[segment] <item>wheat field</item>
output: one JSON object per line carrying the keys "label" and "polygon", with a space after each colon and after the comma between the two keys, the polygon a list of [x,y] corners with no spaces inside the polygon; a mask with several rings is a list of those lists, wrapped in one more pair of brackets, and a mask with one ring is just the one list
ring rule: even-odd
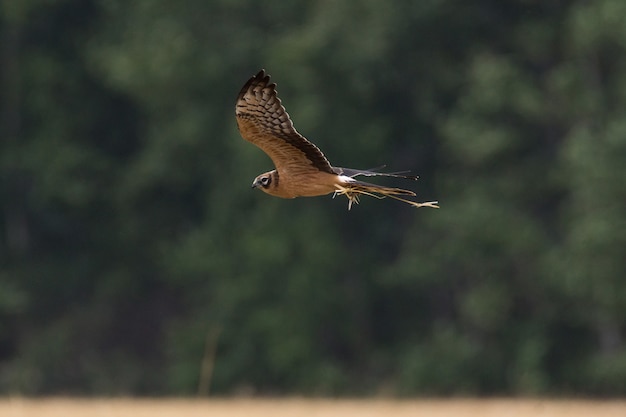
{"label": "wheat field", "polygon": [[198,416],[259,417],[374,417],[390,416],[397,417],[419,416],[440,417],[620,417],[626,416],[626,401],[540,400],[513,400],[505,399],[487,400],[465,399],[439,400],[391,400],[383,399],[361,400],[299,399],[225,399],[203,400],[169,399],[162,400],[140,399],[76,399],[62,398],[26,399],[17,397],[0,399],[0,417],[150,417],[173,416],[194,417]]}

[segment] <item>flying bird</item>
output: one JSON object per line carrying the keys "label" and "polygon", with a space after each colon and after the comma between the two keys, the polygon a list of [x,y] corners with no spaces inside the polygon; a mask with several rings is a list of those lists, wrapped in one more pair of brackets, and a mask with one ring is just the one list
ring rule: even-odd
{"label": "flying bird", "polygon": [[275,165],[275,169],[264,173],[255,178],[252,187],[257,188],[270,195],[283,198],[309,197],[325,195],[333,193],[333,197],[344,194],[348,199],[348,211],[354,204],[358,204],[360,195],[367,195],[381,199],[388,197],[407,203],[415,207],[426,207],[439,208],[436,201],[420,203],[409,200],[405,197],[416,196],[414,192],[404,189],[387,187],[360,181],[354,178],[361,176],[369,177],[380,176],[402,178],[416,180],[417,176],[403,175],[403,172],[390,173],[378,172],[378,168],[366,170],[333,167],[318,147],[297,132],[289,116],[277,95],[276,84],[270,82],[270,78],[263,69],[247,81],[238,95],[235,112],[239,130],[242,137],[257,146],[269,156]]}

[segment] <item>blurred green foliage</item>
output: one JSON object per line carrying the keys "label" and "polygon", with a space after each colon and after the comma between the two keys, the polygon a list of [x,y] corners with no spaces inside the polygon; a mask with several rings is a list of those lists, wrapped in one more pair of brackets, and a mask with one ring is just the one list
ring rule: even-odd
{"label": "blurred green foliage", "polygon": [[[224,394],[389,395],[626,395],[626,4],[621,0],[511,0],[343,1],[151,0],[1,0],[0,17],[0,392],[7,394],[163,395]],[[348,213],[345,200],[328,198],[281,200],[250,190],[251,179],[272,166],[268,158],[237,135],[233,101],[243,82],[262,67],[278,81],[280,94],[299,131],[317,143],[335,165],[360,168],[387,164],[393,170],[411,169],[422,177],[415,185],[421,200],[440,200],[441,210],[417,210],[397,202],[368,199]]]}

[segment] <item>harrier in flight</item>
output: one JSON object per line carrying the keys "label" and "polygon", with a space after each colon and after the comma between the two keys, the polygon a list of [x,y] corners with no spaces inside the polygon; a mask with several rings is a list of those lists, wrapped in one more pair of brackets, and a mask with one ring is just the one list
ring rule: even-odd
{"label": "harrier in flight", "polygon": [[236,116],[239,130],[243,138],[263,150],[272,160],[276,169],[257,176],[252,184],[252,188],[259,188],[267,194],[283,198],[308,197],[324,195],[334,193],[333,197],[337,195],[344,195],[349,199],[348,210],[359,201],[359,195],[367,195],[379,198],[389,197],[409,204],[415,207],[427,207],[438,208],[437,202],[418,203],[404,198],[404,196],[416,196],[414,192],[404,189],[381,186],[357,180],[357,176],[381,176],[403,178],[416,180],[417,176],[399,175],[402,173],[383,173],[372,170],[361,170],[332,167],[320,149],[296,131],[290,118],[277,95],[275,83],[270,83],[270,77],[262,70],[248,80],[239,93],[236,105]]}

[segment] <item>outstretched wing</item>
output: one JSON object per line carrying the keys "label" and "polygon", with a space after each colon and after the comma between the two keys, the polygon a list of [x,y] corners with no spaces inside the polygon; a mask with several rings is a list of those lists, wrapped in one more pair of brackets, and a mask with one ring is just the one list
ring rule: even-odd
{"label": "outstretched wing", "polygon": [[277,95],[275,83],[270,83],[270,78],[262,69],[244,85],[239,94],[236,105],[236,116],[239,130],[243,138],[262,149],[272,160],[277,170],[304,171],[313,170],[335,174],[329,162],[319,148],[305,138],[296,131],[290,118]]}
{"label": "outstretched wing", "polygon": [[404,175],[411,171],[385,172],[379,172],[380,169],[385,168],[385,165],[382,166],[370,169],[364,170],[336,167],[332,167],[336,174],[340,175],[344,175],[353,178],[359,176],[365,176],[370,177],[375,176],[379,176],[417,180],[420,176],[412,175]]}

